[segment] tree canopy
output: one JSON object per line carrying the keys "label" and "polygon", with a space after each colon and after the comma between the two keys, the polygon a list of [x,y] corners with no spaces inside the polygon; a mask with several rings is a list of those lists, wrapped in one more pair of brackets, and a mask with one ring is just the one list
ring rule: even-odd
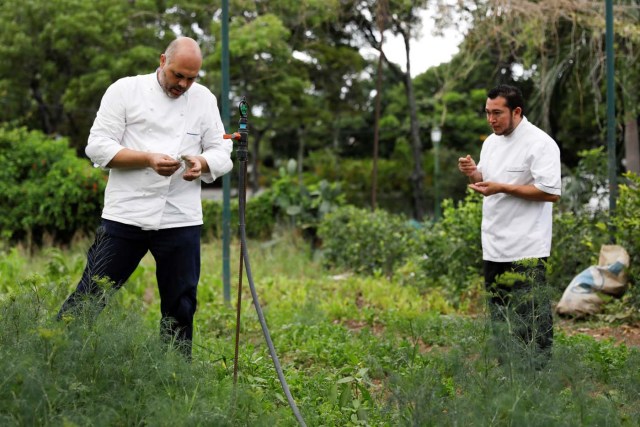
{"label": "tree canopy", "polygon": [[[245,95],[251,106],[251,132],[254,169],[296,157],[300,175],[306,170],[310,152],[328,152],[340,159],[370,159],[374,140],[377,63],[363,49],[379,49],[383,38],[379,28],[403,38],[407,55],[413,49],[428,55],[431,47],[418,44],[415,37],[421,30],[419,17],[426,8],[440,30],[456,26],[466,36],[453,60],[411,78],[409,59],[402,67],[386,59],[381,69],[379,154],[401,169],[412,169],[411,188],[398,184],[414,202],[414,214],[420,218],[422,196],[432,197],[434,152],[428,131],[437,124],[443,131],[441,165],[444,176],[455,175],[455,158],[464,153],[477,153],[489,130],[485,123],[483,109],[487,89],[499,82],[513,82],[524,90],[529,118],[558,140],[564,164],[576,166],[580,151],[604,145],[605,129],[604,3],[593,0],[563,0],[554,2],[487,0],[466,0],[461,2],[389,0],[382,20],[376,0],[300,0],[230,0],[230,78],[233,103]],[[152,72],[163,49],[178,34],[193,37],[201,43],[205,60],[200,81],[219,95],[221,76],[221,2],[194,0],[176,3],[161,1],[4,0],[0,5],[0,125],[41,130],[48,135],[69,137],[72,146],[81,154],[104,90],[122,76]],[[638,145],[638,91],[639,81],[640,5],[630,0],[615,0],[615,24],[617,124],[621,156],[632,160]],[[456,178],[446,179],[443,196],[458,198],[464,196],[464,184]]]}

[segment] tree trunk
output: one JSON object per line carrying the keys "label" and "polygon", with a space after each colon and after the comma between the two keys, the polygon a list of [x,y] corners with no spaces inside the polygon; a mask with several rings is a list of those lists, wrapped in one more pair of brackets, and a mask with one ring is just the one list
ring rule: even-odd
{"label": "tree trunk", "polygon": [[39,80],[33,79],[30,86],[34,98],[38,107],[38,111],[40,115],[42,126],[43,131],[48,135],[53,134],[54,129],[52,124],[51,115],[40,89]]}
{"label": "tree trunk", "polygon": [[378,29],[380,33],[380,40],[379,55],[377,67],[376,84],[375,114],[374,137],[374,141],[372,165],[371,202],[371,208],[374,212],[377,207],[377,192],[378,170],[379,138],[381,107],[382,76],[384,55],[383,51],[385,26],[384,25],[386,13],[386,1],[383,0],[378,2],[377,19]]}
{"label": "tree trunk", "polygon": [[640,117],[631,117],[625,124],[624,140],[625,144],[625,169],[636,174],[640,173],[640,146],[638,130],[638,121]]}
{"label": "tree trunk", "polygon": [[301,186],[303,182],[303,178],[302,174],[303,170],[303,164],[305,148],[305,132],[303,126],[298,129],[298,144],[297,163],[297,167],[298,181]]}
{"label": "tree trunk", "polygon": [[411,74],[410,61],[410,35],[402,31],[402,36],[404,40],[406,55],[406,62],[405,85],[409,110],[410,120],[410,130],[411,144],[414,163],[413,168],[413,172],[411,178],[412,182],[414,209],[414,218],[420,222],[423,218],[425,213],[424,188],[423,182],[425,177],[422,164],[422,147],[417,116],[417,110]]}

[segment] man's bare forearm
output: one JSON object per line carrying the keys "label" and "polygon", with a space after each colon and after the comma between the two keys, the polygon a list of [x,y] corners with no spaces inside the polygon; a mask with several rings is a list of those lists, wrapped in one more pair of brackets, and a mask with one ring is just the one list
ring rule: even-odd
{"label": "man's bare forearm", "polygon": [[107,166],[111,168],[141,168],[150,167],[151,165],[150,161],[151,155],[150,153],[128,149],[127,147],[118,152],[108,164]]}
{"label": "man's bare forearm", "polygon": [[502,192],[517,197],[528,200],[535,201],[555,202],[559,200],[560,196],[544,192],[533,185],[524,185],[502,184]]}

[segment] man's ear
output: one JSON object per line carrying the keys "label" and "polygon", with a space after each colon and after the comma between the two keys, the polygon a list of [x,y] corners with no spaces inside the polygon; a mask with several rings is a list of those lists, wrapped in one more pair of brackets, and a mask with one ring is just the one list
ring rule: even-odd
{"label": "man's ear", "polygon": [[522,116],[522,108],[520,107],[516,107],[513,111],[515,114],[520,116],[521,118]]}

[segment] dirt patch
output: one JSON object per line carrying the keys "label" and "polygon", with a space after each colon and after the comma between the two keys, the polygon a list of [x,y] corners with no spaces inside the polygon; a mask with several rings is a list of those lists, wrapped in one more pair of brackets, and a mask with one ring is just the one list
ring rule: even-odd
{"label": "dirt patch", "polygon": [[613,325],[590,325],[587,323],[568,320],[561,320],[556,323],[557,327],[564,331],[567,334],[571,336],[577,334],[584,334],[592,336],[595,340],[605,340],[612,339],[617,345],[624,344],[628,347],[640,347],[640,323]]}
{"label": "dirt patch", "polygon": [[334,319],[333,324],[341,324],[351,331],[359,332],[366,327],[370,328],[374,335],[378,336],[382,335],[385,329],[383,325],[376,323],[372,325],[368,322],[364,321],[351,319],[348,319],[343,321],[335,320]]}
{"label": "dirt patch", "polygon": [[[612,339],[617,345],[624,344],[628,347],[635,347],[640,348],[640,322],[635,323],[611,325],[604,325],[600,324],[594,325],[587,322],[565,319],[555,320],[554,327],[561,330],[569,336],[580,334],[588,335],[597,340],[605,340]],[[384,326],[377,323],[372,325],[368,322],[360,320],[348,319],[342,321],[336,320],[332,323],[344,325],[348,329],[355,332],[359,332],[364,328],[369,327],[374,335],[379,336],[384,333]],[[419,352],[424,353],[431,351],[433,346],[425,343],[421,340],[418,340]]]}

